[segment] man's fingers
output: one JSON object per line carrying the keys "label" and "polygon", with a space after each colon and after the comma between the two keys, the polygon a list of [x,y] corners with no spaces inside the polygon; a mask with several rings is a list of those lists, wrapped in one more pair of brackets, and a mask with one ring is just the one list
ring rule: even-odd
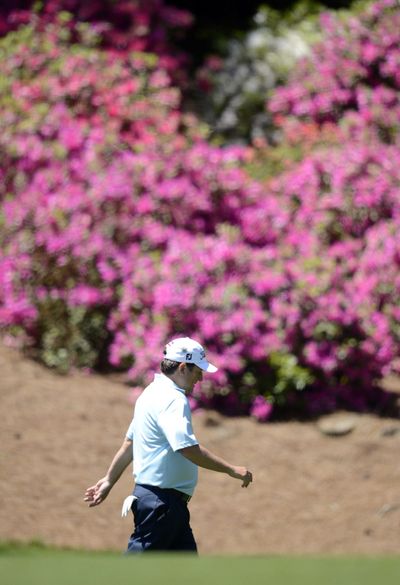
{"label": "man's fingers", "polygon": [[98,491],[96,487],[97,486],[93,486],[89,488],[88,487],[84,495],[84,501],[88,501],[91,502],[95,501],[96,497],[96,492]]}
{"label": "man's fingers", "polygon": [[248,486],[253,480],[252,473],[248,471],[244,477],[243,480],[242,487],[248,487]]}
{"label": "man's fingers", "polygon": [[102,502],[103,498],[101,496],[97,496],[97,497],[88,498],[84,500],[90,502],[89,505],[89,507],[97,506],[98,505]]}
{"label": "man's fingers", "polygon": [[89,496],[94,494],[96,490],[95,489],[94,487],[90,487],[92,488],[87,488],[85,492],[85,496]]}

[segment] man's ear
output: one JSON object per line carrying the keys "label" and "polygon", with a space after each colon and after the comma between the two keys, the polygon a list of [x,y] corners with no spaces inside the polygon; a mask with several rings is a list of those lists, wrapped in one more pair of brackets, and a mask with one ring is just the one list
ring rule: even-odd
{"label": "man's ear", "polygon": [[181,362],[178,367],[178,369],[182,375],[185,371],[186,369],[186,364],[185,362]]}

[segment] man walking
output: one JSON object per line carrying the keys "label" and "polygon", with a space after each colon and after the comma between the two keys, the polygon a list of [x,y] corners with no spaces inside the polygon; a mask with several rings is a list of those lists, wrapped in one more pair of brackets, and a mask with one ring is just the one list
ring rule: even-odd
{"label": "man walking", "polygon": [[215,373],[218,369],[207,361],[203,347],[193,339],[187,337],[176,339],[167,344],[164,350],[164,358],[161,363],[161,374],[156,374],[153,382],[145,389],[136,402],[134,416],[122,445],[115,455],[105,476],[86,490],[85,499],[91,507],[102,503],[123,472],[133,459],[135,484],[132,507],[135,524],[135,529],[129,540],[127,552],[140,552],[154,550],[197,551],[196,543],[190,526],[190,517],[187,505],[193,494],[197,482],[198,466],[214,471],[225,473],[234,478],[242,481],[242,487],[247,487],[252,481],[252,473],[245,467],[232,465],[214,454],[198,443],[193,431],[190,408],[187,397],[192,391],[196,383],[202,380],[203,372]]}

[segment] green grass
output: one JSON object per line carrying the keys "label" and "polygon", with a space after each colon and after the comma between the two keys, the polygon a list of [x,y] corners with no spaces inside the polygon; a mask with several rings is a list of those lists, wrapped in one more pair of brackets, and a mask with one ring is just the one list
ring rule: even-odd
{"label": "green grass", "polygon": [[231,556],[211,556],[197,557],[181,555],[150,555],[127,557],[111,552],[89,552],[51,549],[39,545],[21,546],[2,544],[0,548],[0,580],[2,585],[121,585],[127,584],[154,585],[168,584],[175,585],[251,585],[256,583],[271,585],[396,585],[400,582],[400,557],[360,557],[260,556],[247,557]]}

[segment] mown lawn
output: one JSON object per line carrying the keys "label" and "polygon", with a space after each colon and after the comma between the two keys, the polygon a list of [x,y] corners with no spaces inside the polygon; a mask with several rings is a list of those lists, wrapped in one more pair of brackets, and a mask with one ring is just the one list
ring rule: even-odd
{"label": "mown lawn", "polygon": [[298,557],[275,556],[267,557],[212,556],[196,557],[181,555],[164,555],[158,554],[130,557],[108,552],[87,552],[52,549],[39,546],[19,546],[2,544],[0,548],[0,581],[2,585],[121,585],[129,584],[152,585],[168,584],[175,585],[248,585],[255,583],[277,585],[398,585],[400,581],[400,557],[333,557],[319,558],[306,556]]}

